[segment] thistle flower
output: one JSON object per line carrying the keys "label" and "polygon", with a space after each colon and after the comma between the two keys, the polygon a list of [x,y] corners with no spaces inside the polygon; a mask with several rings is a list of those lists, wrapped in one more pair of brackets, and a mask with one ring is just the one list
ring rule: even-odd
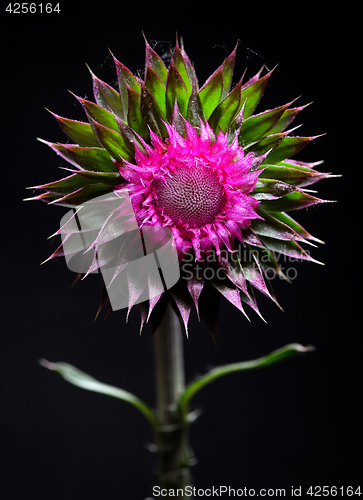
{"label": "thistle flower", "polygon": [[[246,315],[243,304],[247,304],[260,315],[254,294],[255,288],[277,303],[271,284],[271,272],[285,278],[275,257],[276,253],[305,260],[313,260],[300,244],[320,242],[285,212],[323,202],[304,188],[329,175],[314,169],[320,162],[308,163],[290,159],[316,137],[293,136],[287,128],[305,106],[292,107],[293,102],[253,115],[273,71],[262,76],[263,69],[245,83],[242,78],[232,89],[232,81],[237,46],[200,88],[194,68],[183,47],[177,40],[168,68],[145,39],[146,49],[144,80],[134,75],[113,56],[117,72],[118,92],[91,72],[96,103],[77,97],[85,111],[89,123],[67,119],[52,113],[65,133],[76,144],[60,144],[43,141],[72,166],[70,175],[60,180],[35,187],[44,191],[33,198],[53,204],[75,207],[106,193],[128,192],[139,228],[159,226],[171,229],[179,259],[182,278],[169,290],[146,303],[140,303],[142,326],[151,315],[156,329],[170,299],[186,328],[193,304],[214,334],[216,328],[219,296],[223,296]],[[100,248],[100,238],[96,239],[92,246],[96,256]],[[63,255],[61,245],[49,258]],[[89,271],[103,265],[96,262]],[[105,294],[101,306],[107,302]]]}

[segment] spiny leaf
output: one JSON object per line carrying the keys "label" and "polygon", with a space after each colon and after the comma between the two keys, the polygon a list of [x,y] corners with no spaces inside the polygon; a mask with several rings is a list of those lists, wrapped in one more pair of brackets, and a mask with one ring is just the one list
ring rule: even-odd
{"label": "spiny leaf", "polygon": [[190,82],[192,82],[192,86],[194,81],[196,85],[196,89],[198,89],[198,83],[195,71],[193,66],[188,56],[185,51],[182,37],[181,40],[181,53],[184,60],[185,65],[189,78]]}
{"label": "spiny leaf", "polygon": [[190,95],[192,90],[192,83],[189,77],[186,65],[180,49],[178,43],[177,43],[174,50],[172,55],[172,59],[178,72],[182,79],[186,87],[187,93],[188,99]]}
{"label": "spiny leaf", "polygon": [[164,63],[160,57],[151,47],[147,41],[144,35],[145,47],[145,75],[149,66],[155,72],[163,83],[166,84],[167,78],[168,73]]}
{"label": "spiny leaf", "polygon": [[99,147],[97,148],[85,148],[77,146],[69,145],[63,145],[64,149],[68,152],[71,158],[81,167],[86,170],[98,172],[117,172],[118,170],[111,158],[109,153],[104,149]]}
{"label": "spiny leaf", "polygon": [[219,68],[207,80],[200,90],[198,94],[202,105],[203,111],[207,119],[208,119],[214,110],[218,105],[220,103],[223,89],[223,74],[221,69]]}
{"label": "spiny leaf", "polygon": [[227,256],[228,262],[227,260],[225,271],[230,280],[241,290],[248,296],[248,293],[246,281],[240,259],[239,258],[238,253],[233,253],[228,252]]}
{"label": "spiny leaf", "polygon": [[314,241],[318,243],[324,243],[323,241],[318,239],[313,236],[290,216],[287,214],[283,212],[276,212],[272,214],[274,218],[277,219],[289,227],[295,232],[302,238],[305,240],[310,240]]}
{"label": "spiny leaf", "polygon": [[263,212],[260,208],[259,213],[264,219],[255,219],[251,221],[251,229],[261,236],[265,236],[277,239],[284,240],[303,240],[292,228],[288,226],[281,221],[274,217],[274,214]]}
{"label": "spiny leaf", "polygon": [[259,179],[266,178],[280,180],[287,183],[297,185],[308,185],[313,183],[327,176],[327,174],[308,169],[304,170],[285,166],[280,166],[272,165],[264,165],[265,169],[260,173]]}
{"label": "spiny leaf", "polygon": [[255,187],[253,191],[253,195],[256,199],[261,200],[273,200],[277,198],[280,198],[285,195],[292,192],[296,189],[293,185],[280,181],[273,179],[265,179],[259,178],[256,183]]}
{"label": "spiny leaf", "polygon": [[201,293],[203,289],[204,284],[204,280],[203,276],[199,276],[196,271],[196,267],[192,266],[190,271],[192,275],[187,281],[188,290],[192,298],[197,312],[198,318],[200,321],[198,302]]}
{"label": "spiny leaf", "polygon": [[97,139],[94,135],[92,128],[90,124],[74,120],[64,118],[51,112],[51,113],[56,119],[65,134],[73,140],[77,144],[81,146],[89,147],[95,146],[99,146],[99,143]]}
{"label": "spiny leaf", "polygon": [[249,319],[243,308],[239,291],[228,279],[220,280],[214,278],[209,281],[220,294],[224,297],[243,313],[246,317],[249,321]]}
{"label": "spiny leaf", "polygon": [[238,112],[240,107],[241,97],[241,86],[242,82],[241,80],[232,91],[214,110],[212,114],[209,119],[209,123],[213,130],[217,133],[219,129],[224,133],[226,133],[227,129],[234,117]]}
{"label": "spiny leaf", "polygon": [[[248,244],[246,244],[246,248],[244,252],[241,256],[241,262],[246,279],[258,290],[264,294],[270,299],[276,302],[267,287],[261,268],[258,258],[257,258],[253,248]],[[258,239],[258,245],[262,244]]]}
{"label": "spiny leaf", "polygon": [[222,99],[223,99],[227,96],[230,91],[231,88],[233,75],[236,56],[236,52],[238,44],[238,41],[234,49],[222,65],[223,87],[222,95]]}
{"label": "spiny leaf", "polygon": [[102,107],[109,110],[118,116],[122,119],[124,119],[125,115],[120,96],[118,92],[112,87],[95,76],[89,67],[88,68],[92,76],[93,84],[93,93],[97,104]]}
{"label": "spiny leaf", "polygon": [[187,115],[187,119],[190,124],[194,127],[200,127],[200,118],[204,123],[205,117],[203,111],[203,107],[201,102],[200,97],[197,91],[196,83],[194,79],[192,87],[192,92],[189,98],[188,104]]}
{"label": "spiny leaf", "polygon": [[255,109],[261,98],[263,94],[270,76],[273,70],[271,71],[261,78],[255,82],[246,87],[242,90],[240,99],[242,103],[246,101],[244,108],[243,117],[246,118],[250,117]]}
{"label": "spiny leaf", "polygon": [[273,253],[269,249],[265,247],[260,246],[258,247],[254,247],[254,252],[257,257],[258,262],[260,263],[261,267],[264,271],[266,278],[266,284],[268,287],[269,277],[272,269],[272,277],[278,276],[287,281],[290,281],[283,273],[280,266]]}
{"label": "spiny leaf", "polygon": [[149,90],[156,100],[163,114],[166,115],[166,91],[165,86],[163,83],[151,67],[149,66],[146,73],[145,82],[145,87]]}
{"label": "spiny leaf", "polygon": [[117,72],[118,85],[120,96],[122,106],[124,115],[123,120],[127,123],[128,114],[129,98],[129,94],[128,89],[131,89],[135,92],[140,93],[140,85],[138,81],[131,71],[119,61],[112,54]]}
{"label": "spiny leaf", "polygon": [[141,109],[141,114],[145,124],[150,127],[150,129],[160,137],[165,138],[168,136],[166,128],[164,123],[166,119],[159,106],[158,103],[152,93],[144,85],[141,90],[141,97],[140,101]]}
{"label": "spiny leaf", "polygon": [[260,205],[263,210],[269,212],[281,212],[300,209],[319,203],[323,203],[327,201],[325,201],[305,193],[301,191],[295,191],[284,196],[278,199],[272,200],[261,201]]}
{"label": "spiny leaf", "polygon": [[288,127],[302,110],[310,104],[308,104],[303,106],[287,109],[286,109],[281,117],[274,127],[270,130],[270,134],[272,134],[282,132]]}
{"label": "spiny leaf", "polygon": [[[90,184],[70,193],[51,201],[50,203],[69,206],[70,205],[77,205],[82,204],[92,199],[105,194],[109,193],[113,191],[113,187],[103,184],[98,183],[96,184]],[[89,183],[91,182],[88,178],[87,181]],[[81,179],[81,177],[77,176],[78,177]],[[87,180],[83,179],[85,181]]]}
{"label": "spiny leaf", "polygon": [[[259,156],[263,155],[269,151],[275,149],[279,145],[286,134],[284,133],[269,135],[258,142],[245,147],[245,152],[254,152],[255,156]],[[269,161],[265,163],[273,163]],[[239,144],[241,139],[239,137]]]}
{"label": "spiny leaf", "polygon": [[288,240],[284,240],[276,239],[271,237],[261,236],[261,239],[265,246],[271,251],[293,258],[311,261],[315,260],[310,257],[310,256],[296,241]]}
{"label": "spiny leaf", "polygon": [[94,103],[76,96],[75,96],[82,105],[87,115],[87,117],[91,117],[99,123],[105,126],[114,130],[118,130],[118,125],[115,116],[110,112]]}
{"label": "spiny leaf", "polygon": [[266,163],[275,164],[298,153],[301,149],[318,136],[311,137],[284,137],[280,144],[268,155],[264,161]]}
{"label": "spiny leaf", "polygon": [[170,120],[173,108],[176,100],[180,111],[183,116],[186,117],[187,110],[188,104],[188,95],[186,87],[173,61],[171,61],[169,69],[167,81],[166,86],[166,105],[167,119]]}
{"label": "spiny leaf", "polygon": [[243,147],[247,146],[252,143],[254,143],[262,139],[278,121],[290,104],[286,104],[286,105],[255,115],[243,120],[241,130],[239,136],[239,144]]}
{"label": "spiny leaf", "polygon": [[[78,164],[67,150],[70,145],[66,144],[63,144],[53,143],[40,138],[37,138],[38,141],[48,146],[60,156],[68,162],[74,166],[78,168]],[[78,147],[80,146],[75,146]]]}
{"label": "spiny leaf", "polygon": [[177,132],[184,138],[186,138],[186,123],[179,110],[177,103],[175,101],[175,103],[170,123],[174,126]]}
{"label": "spiny leaf", "polygon": [[114,187],[126,182],[120,175],[118,172],[101,172],[82,170],[77,171],[72,171],[76,174],[87,179],[89,179],[96,182],[105,184]]}
{"label": "spiny leaf", "polygon": [[186,285],[184,280],[179,280],[173,287],[168,290],[174,301],[177,307],[177,311],[179,314],[184,325],[185,331],[188,338],[188,322],[192,306],[192,299],[189,293]]}
{"label": "spiny leaf", "polygon": [[136,131],[144,139],[148,138],[149,134],[147,129],[142,118],[141,111],[141,95],[130,88],[128,88],[128,103],[129,101],[128,110],[128,123],[132,129]]}
{"label": "spiny leaf", "polygon": [[30,188],[28,189],[44,189],[57,194],[68,194],[80,188],[88,185],[97,183],[97,181],[87,179],[80,177],[75,173],[60,180],[44,184]]}
{"label": "spiny leaf", "polygon": [[125,142],[119,133],[111,129],[100,124],[91,118],[90,118],[93,127],[100,143],[109,153],[115,160],[119,160],[123,158],[127,160],[132,160],[133,158]]}

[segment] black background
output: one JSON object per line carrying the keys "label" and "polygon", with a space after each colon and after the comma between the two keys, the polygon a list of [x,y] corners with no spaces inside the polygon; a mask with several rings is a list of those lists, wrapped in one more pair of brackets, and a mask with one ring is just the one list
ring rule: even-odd
{"label": "black background", "polygon": [[69,362],[102,381],[125,388],[154,405],[152,345],[148,326],[139,337],[139,317],[136,308],[126,325],[124,311],[114,313],[105,321],[92,322],[99,303],[100,283],[93,275],[70,290],[74,277],[61,259],[38,266],[55,248],[46,238],[56,230],[64,208],[20,200],[33,194],[24,188],[60,178],[61,159],[34,138],[65,142],[65,137],[45,107],[66,117],[83,120],[83,110],[67,90],[92,100],[91,80],[85,61],[100,78],[113,84],[116,78],[108,48],[133,72],[144,69],[144,45],[142,31],[160,53],[175,42],[175,32],[184,37],[186,51],[194,63],[201,84],[240,41],[234,79],[236,83],[247,65],[247,76],[252,76],[263,63],[270,69],[278,63],[258,111],[280,105],[301,95],[297,105],[315,101],[297,119],[304,125],[296,134],[306,135],[328,134],[312,142],[297,158],[306,161],[325,160],[321,170],[344,175],[316,184],[320,197],[339,201],[303,210],[296,217],[313,234],[327,243],[311,251],[313,257],[325,263],[324,267],[313,263],[293,264],[298,274],[292,285],[275,280],[276,295],[285,313],[259,294],[260,309],[268,323],[264,323],[251,311],[251,324],[230,304],[223,302],[219,322],[220,337],[216,349],[205,325],[192,314],[189,339],[184,342],[187,380],[219,364],[258,357],[290,342],[315,345],[316,351],[260,371],[229,376],[204,389],[193,403],[204,412],[191,430],[191,444],[199,461],[193,470],[196,488],[226,485],[235,488],[287,488],[287,498],[292,487],[360,485],[362,468],[361,397],[361,328],[358,321],[361,268],[358,215],[354,206],[359,176],[359,145],[352,140],[358,84],[354,75],[352,20],[338,12],[326,12],[305,7],[303,11],[272,6],[267,10],[261,5],[238,7],[225,3],[196,6],[157,4],[124,6],[123,2],[78,3],[78,8],[60,1],[61,14],[19,15],[2,12],[2,90],[1,94],[2,156],[2,263],[1,404],[1,499],[143,499],[151,497],[156,457],[145,448],[153,439],[151,430],[140,414],[124,403],[75,388],[37,364],[39,358]]}

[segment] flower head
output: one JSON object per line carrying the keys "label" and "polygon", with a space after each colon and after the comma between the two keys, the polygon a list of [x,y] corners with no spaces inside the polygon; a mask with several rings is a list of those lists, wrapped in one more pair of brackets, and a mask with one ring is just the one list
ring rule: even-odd
{"label": "flower head", "polygon": [[243,150],[238,144],[238,136],[229,146],[227,135],[219,131],[217,139],[208,124],[200,123],[199,133],[185,120],[185,139],[178,133],[173,125],[165,124],[168,132],[168,138],[163,142],[154,132],[150,132],[152,148],[143,143],[148,154],[142,154],[136,146],[136,165],[129,162],[117,163],[121,176],[129,181],[128,188],[137,220],[140,227],[147,223],[171,228],[181,261],[186,252],[192,249],[196,260],[201,260],[201,249],[205,250],[214,247],[216,254],[220,255],[222,247],[234,252],[234,235],[241,239],[239,230],[250,227],[252,219],[261,218],[255,210],[259,201],[249,195],[255,187],[257,179],[261,171],[251,171],[251,166],[255,159],[253,153],[245,155]]}
{"label": "flower head", "polygon": [[[193,303],[213,333],[216,327],[219,296],[223,296],[244,313],[244,303],[259,313],[253,290],[259,290],[277,303],[272,290],[270,272],[284,276],[275,257],[276,253],[307,260],[313,260],[300,243],[320,242],[285,212],[323,202],[304,188],[329,175],[314,170],[320,162],[308,163],[290,159],[315,137],[293,136],[288,127],[305,106],[295,107],[290,103],[253,115],[273,71],[261,76],[263,69],[245,83],[242,78],[233,88],[232,81],[237,47],[200,88],[195,71],[182,45],[177,42],[168,67],[145,39],[146,49],[144,80],[136,76],[114,57],[118,82],[118,91],[98,78],[91,72],[96,103],[77,97],[86,112],[88,122],[75,121],[53,114],[63,130],[75,144],[46,143],[73,167],[69,176],[58,181],[36,186],[43,193],[33,198],[65,206],[79,206],[101,195],[127,191],[139,229],[154,226],[169,228],[173,235],[181,270],[181,279],[169,290],[146,303],[140,303],[142,324],[151,316],[156,327],[169,301],[175,306],[186,328]],[[96,256],[104,226],[92,245]],[[130,297],[136,294],[137,285],[130,283]],[[63,255],[61,245],[50,258]],[[104,265],[99,262],[91,265],[90,270]],[[107,238],[112,238],[112,231],[108,231]]]}

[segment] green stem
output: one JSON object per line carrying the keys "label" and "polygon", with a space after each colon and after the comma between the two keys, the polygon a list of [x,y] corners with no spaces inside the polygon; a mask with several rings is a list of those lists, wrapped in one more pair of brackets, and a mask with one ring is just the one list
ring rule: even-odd
{"label": "green stem", "polygon": [[[186,486],[191,484],[189,465],[190,453],[188,445],[188,423],[179,410],[179,400],[185,389],[184,363],[183,356],[183,336],[179,319],[170,304],[169,304],[163,319],[154,336],[155,352],[156,391],[157,401],[157,414],[160,424],[156,430],[156,441],[158,450],[159,470],[158,468],[160,486],[169,492],[178,490],[184,491]],[[176,494],[171,494],[170,498],[175,498]],[[181,495],[177,495],[181,498],[187,498]]]}

